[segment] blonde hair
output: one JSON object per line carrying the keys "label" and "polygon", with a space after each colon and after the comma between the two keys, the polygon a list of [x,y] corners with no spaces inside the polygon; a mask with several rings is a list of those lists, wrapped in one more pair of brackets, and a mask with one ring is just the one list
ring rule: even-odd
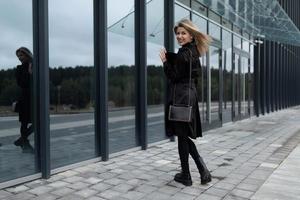
{"label": "blonde hair", "polygon": [[178,21],[175,26],[174,29],[175,35],[178,27],[181,27],[187,30],[193,37],[196,43],[197,49],[200,55],[204,55],[208,50],[209,48],[209,44],[210,44],[212,40],[211,37],[199,31],[196,25],[192,23],[193,22],[188,19],[183,19],[179,21]]}

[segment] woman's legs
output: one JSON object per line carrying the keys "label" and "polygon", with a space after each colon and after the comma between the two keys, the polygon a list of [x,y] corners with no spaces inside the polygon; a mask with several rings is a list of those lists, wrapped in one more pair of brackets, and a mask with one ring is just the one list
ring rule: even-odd
{"label": "woman's legs", "polygon": [[201,176],[201,184],[205,184],[211,181],[211,177],[210,173],[205,164],[203,160],[199,154],[195,145],[193,141],[189,138],[188,137],[189,152],[192,157],[193,158]]}
{"label": "woman's legs", "polygon": [[181,167],[182,171],[181,173],[176,174],[174,180],[188,186],[192,185],[192,182],[189,169],[189,161],[188,163],[189,155],[189,150],[188,137],[186,136],[178,136],[178,150],[181,163]]}
{"label": "woman's legs", "polygon": [[178,150],[181,163],[182,172],[188,174],[190,173],[189,168],[189,150],[188,137],[186,136],[178,136]]}
{"label": "woman's legs", "polygon": [[20,132],[22,136],[13,143],[17,146],[21,146],[21,149],[22,147],[24,153],[31,153],[33,152],[33,148],[30,144],[29,140],[28,139],[29,135],[33,132],[32,125],[29,127],[28,128],[28,123],[25,122],[21,122]]}

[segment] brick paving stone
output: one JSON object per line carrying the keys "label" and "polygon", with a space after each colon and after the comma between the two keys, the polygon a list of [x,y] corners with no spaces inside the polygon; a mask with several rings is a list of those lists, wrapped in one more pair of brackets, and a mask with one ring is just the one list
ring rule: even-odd
{"label": "brick paving stone", "polygon": [[56,182],[52,182],[51,184],[48,184],[48,186],[56,188],[64,187],[69,185],[71,184],[63,181],[54,181]]}
{"label": "brick paving stone", "polygon": [[62,180],[69,183],[74,183],[77,182],[82,181],[85,179],[82,177],[78,176],[74,175],[76,176],[72,176],[64,179]]}
{"label": "brick paving stone", "polygon": [[141,192],[135,191],[128,191],[127,193],[121,196],[122,197],[126,198],[130,200],[136,200],[143,199],[143,198],[146,194]]}
{"label": "brick paving stone", "polygon": [[249,198],[255,193],[248,191],[239,189],[235,189],[233,190],[232,190],[230,194],[236,196],[244,198]]}
{"label": "brick paving stone", "polygon": [[181,188],[174,187],[170,186],[167,185],[167,186],[160,187],[158,190],[158,191],[164,193],[169,194],[172,195],[170,194],[175,194],[177,192],[181,190]]}
{"label": "brick paving stone", "polygon": [[208,194],[202,194],[196,198],[194,199],[197,200],[220,200],[223,198],[221,197],[220,197]]}
{"label": "brick paving stone", "polygon": [[[87,200],[106,200],[100,197],[94,196],[92,197],[87,198]],[[120,200],[121,200],[121,199],[120,198]]]}
{"label": "brick paving stone", "polygon": [[52,194],[46,193],[48,194],[43,194],[38,196],[38,197],[33,198],[32,200],[54,200],[59,198],[59,196]]}
{"label": "brick paving stone", "polygon": [[75,192],[75,191],[69,188],[65,187],[66,188],[62,188],[51,192],[51,193],[61,197],[66,196],[68,194]]}
{"label": "brick paving stone", "polygon": [[181,190],[182,193],[190,194],[195,196],[199,196],[201,193],[205,191],[206,190],[200,189],[202,188],[191,186],[193,187],[187,187]]}
{"label": "brick paving stone", "polygon": [[213,186],[213,187],[226,190],[231,190],[236,187],[236,185],[220,181],[221,182],[219,182],[214,185]]}
{"label": "brick paving stone", "polygon": [[153,192],[159,189],[156,187],[145,184],[142,185],[137,187],[133,190],[148,194]]}
{"label": "brick paving stone", "polygon": [[112,179],[108,179],[102,182],[112,185],[114,185],[115,186],[124,182],[126,182],[122,179],[116,178],[110,178]]}
{"label": "brick paving stone", "polygon": [[69,195],[59,198],[59,200],[83,200],[84,198],[78,195],[73,194],[69,194]]}
{"label": "brick paving stone", "polygon": [[97,184],[92,186],[91,189],[93,189],[99,192],[105,191],[106,190],[112,187],[111,185],[104,183],[101,182]]}
{"label": "brick paving stone", "polygon": [[107,190],[103,192],[102,192],[96,195],[99,196],[105,199],[111,199],[115,197],[117,197],[123,194],[120,192],[119,192],[112,190]]}
{"label": "brick paving stone", "polygon": [[122,193],[125,193],[130,190],[134,188],[135,187],[131,185],[126,183],[122,183],[118,185],[117,185],[111,189],[114,189],[112,190],[118,191]]}
{"label": "brick paving stone", "polygon": [[40,186],[38,187],[27,191],[29,192],[36,195],[40,195],[51,191],[53,190],[53,188],[48,186]]}
{"label": "brick paving stone", "polygon": [[73,194],[75,194],[81,196],[85,198],[89,197],[98,193],[98,191],[91,189],[86,188],[86,189],[81,190]]}
{"label": "brick paving stone", "polygon": [[204,192],[204,194],[208,194],[220,197],[223,197],[227,195],[230,191],[222,189],[219,189],[217,188],[212,187],[210,188]]}
{"label": "brick paving stone", "polygon": [[79,190],[85,188],[86,188],[90,185],[89,184],[82,182],[76,182],[76,183],[68,185],[67,187],[68,187],[75,190]]}
{"label": "brick paving stone", "polygon": [[[30,188],[24,185],[20,185],[22,186],[12,187],[14,188],[8,188],[7,191],[11,193],[17,193],[25,191],[30,189]],[[0,200],[2,198],[1,195],[1,190],[0,193]]]}
{"label": "brick paving stone", "polygon": [[3,199],[12,195],[11,193],[4,190],[0,190],[0,199]]}
{"label": "brick paving stone", "polygon": [[36,197],[35,195],[27,192],[21,192],[23,193],[19,193],[15,195],[11,196],[8,197],[8,200],[31,200]]}
{"label": "brick paving stone", "polygon": [[146,200],[169,200],[171,199],[171,195],[168,195],[168,194],[155,191],[156,192],[153,192],[143,198]]}
{"label": "brick paving stone", "polygon": [[196,198],[196,196],[180,192],[178,192],[174,194],[171,198],[171,200],[184,200],[182,199],[187,200],[192,200]]}
{"label": "brick paving stone", "polygon": [[253,192],[257,190],[260,186],[260,185],[249,184],[245,183],[242,183],[240,184],[235,188],[248,191],[252,191]]}

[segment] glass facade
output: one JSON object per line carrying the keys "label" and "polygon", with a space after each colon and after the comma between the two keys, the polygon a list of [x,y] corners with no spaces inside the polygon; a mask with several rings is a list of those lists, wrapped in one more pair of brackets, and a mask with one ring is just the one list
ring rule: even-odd
{"label": "glass facade", "polygon": [[222,114],[222,119],[225,123],[232,120],[232,95],[233,91],[232,78],[232,35],[230,32],[223,29],[222,32],[222,50],[223,48],[222,54],[223,82],[223,93]]}
{"label": "glass facade", "polygon": [[[134,51],[135,46],[134,33],[134,0],[112,0],[107,1],[108,21],[108,97],[109,125],[108,123],[109,133],[109,152],[113,153],[131,148],[138,145],[137,141],[135,119],[136,75],[135,58]],[[121,3],[125,5],[122,7],[115,7]]]}
{"label": "glass facade", "polygon": [[[146,0],[146,12],[140,13],[135,10],[135,4],[140,2],[136,0],[108,0],[106,6],[95,8],[97,1],[75,0],[62,1],[56,0],[49,0],[48,10],[49,48],[40,59],[49,59],[49,66],[33,66],[33,73],[45,68],[49,71],[49,80],[40,80],[38,76],[30,78],[30,86],[38,90],[36,86],[48,88],[43,85],[33,83],[49,82],[49,107],[49,137],[45,137],[46,132],[33,133],[27,138],[33,148],[33,152],[25,152],[13,143],[19,138],[21,125],[17,113],[11,111],[11,104],[19,98],[21,88],[19,87],[15,76],[16,66],[20,64],[15,54],[17,48],[24,46],[32,51],[39,42],[38,37],[33,30],[40,29],[33,19],[34,8],[31,1],[25,3],[13,0],[0,2],[0,29],[4,39],[0,40],[1,61],[0,70],[0,188],[1,183],[35,174],[51,175],[53,169],[59,170],[70,165],[95,158],[99,158],[107,153],[108,155],[141,146],[141,136],[147,136],[146,145],[166,139],[164,127],[164,110],[166,82],[161,61],[158,55],[161,48],[170,43],[165,36],[165,32],[172,29],[164,23],[168,14],[174,23],[183,18],[191,19],[201,31],[210,35],[213,41],[206,55],[199,58],[202,67],[197,86],[200,112],[204,130],[220,126],[224,123],[241,119],[254,114],[254,106],[258,107],[256,88],[259,82],[265,89],[268,80],[263,79],[267,74],[261,74],[258,78],[255,70],[266,71],[264,64],[264,54],[257,56],[257,48],[265,48],[254,43],[252,35],[233,25],[233,21],[228,20],[224,23],[223,18],[202,5],[199,0],[175,1],[174,10],[168,11],[164,7],[166,2],[159,0]],[[286,71],[284,67],[287,62],[288,48],[277,44],[280,56],[272,55],[276,60],[278,68],[271,72],[276,75],[279,93],[287,92],[283,88],[290,88],[286,84],[288,80],[282,80]],[[142,102],[138,101],[140,83],[147,86],[144,97],[147,114],[144,118],[147,123],[146,132],[140,132],[139,110]],[[32,91],[30,103],[33,117],[43,107],[34,102],[38,97]],[[137,65],[137,47],[145,50],[146,67]],[[107,27],[100,23],[94,23],[96,18],[103,19],[94,13],[100,14],[99,9],[107,10]],[[146,69],[146,80],[138,80],[138,73],[141,68]],[[31,121],[27,126],[28,131],[31,124],[35,128],[41,126],[48,127],[40,122]],[[145,27],[136,21],[145,13],[146,22]],[[278,108],[289,105],[286,98],[280,97],[282,105],[278,104]],[[175,53],[179,49],[175,36],[172,45]],[[49,154],[42,152],[40,144],[46,144]],[[43,170],[42,163],[50,163],[50,171]],[[96,64],[97,59],[107,60],[107,64]],[[146,31],[146,36],[137,34],[139,28]],[[108,79],[98,80],[99,73],[108,72],[102,76]],[[107,98],[104,103],[98,99],[107,93]],[[101,124],[104,115],[108,128]],[[145,45],[141,44],[141,37],[145,37]],[[97,27],[104,32],[96,32]],[[259,95],[267,95],[263,90]],[[101,109],[95,109],[99,104]],[[99,55],[95,53],[99,48]],[[261,68],[257,68],[258,61]]]}
{"label": "glass facade", "polygon": [[[31,52],[33,51],[32,12],[32,5],[26,1],[10,0],[10,1],[0,1],[0,28],[1,32],[0,47],[0,58],[1,62],[0,67],[0,183],[14,179],[34,174],[40,171],[37,163],[39,162],[37,148],[38,144],[36,139],[38,135],[32,132],[33,128],[36,124],[34,120],[33,91],[33,71],[37,70],[27,53],[21,52],[16,55],[16,50],[21,47],[25,47]],[[16,112],[12,110],[12,102],[18,102],[18,104]],[[23,59],[23,65],[21,62]]]}
{"label": "glass facade", "polygon": [[[52,169],[85,160],[95,157],[95,144],[94,111],[95,97],[94,92],[95,84],[93,60],[93,6],[92,1],[78,0],[58,1],[60,0],[49,0],[49,52],[50,106],[50,125],[51,167]],[[78,8],[81,8],[82,15],[78,15]],[[69,6],[72,2],[72,7]]]}
{"label": "glass facade", "polygon": [[147,75],[148,73],[147,82],[147,93],[148,91],[147,98],[148,108],[147,125],[149,142],[156,142],[166,138],[164,131],[164,101],[165,95],[164,91],[166,90],[165,86],[165,82],[163,69],[161,61],[157,54],[161,49],[164,45],[164,5],[163,1],[159,0],[153,0],[147,2]]}

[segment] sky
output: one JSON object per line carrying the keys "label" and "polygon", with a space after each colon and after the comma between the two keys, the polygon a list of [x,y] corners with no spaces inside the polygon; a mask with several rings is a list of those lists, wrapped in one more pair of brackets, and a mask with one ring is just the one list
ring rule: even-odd
{"label": "sky", "polygon": [[[50,67],[83,65],[88,66],[93,65],[93,0],[49,0],[49,63]],[[25,46],[32,50],[32,5],[31,0],[13,0],[5,1],[1,0],[0,4],[0,70],[15,67],[19,62],[15,55],[15,50],[21,46]],[[134,65],[134,43],[133,14],[126,16],[133,11],[134,0],[108,0],[108,27],[110,27],[108,34],[108,62],[109,66],[117,66],[123,64],[130,65]],[[147,42],[147,60],[148,64],[160,65],[161,63],[158,55],[160,50],[163,46],[163,22],[162,18],[163,12],[163,1],[159,0],[147,0],[151,1],[148,5],[147,37],[151,42]],[[157,37],[148,37],[152,33]]]}

